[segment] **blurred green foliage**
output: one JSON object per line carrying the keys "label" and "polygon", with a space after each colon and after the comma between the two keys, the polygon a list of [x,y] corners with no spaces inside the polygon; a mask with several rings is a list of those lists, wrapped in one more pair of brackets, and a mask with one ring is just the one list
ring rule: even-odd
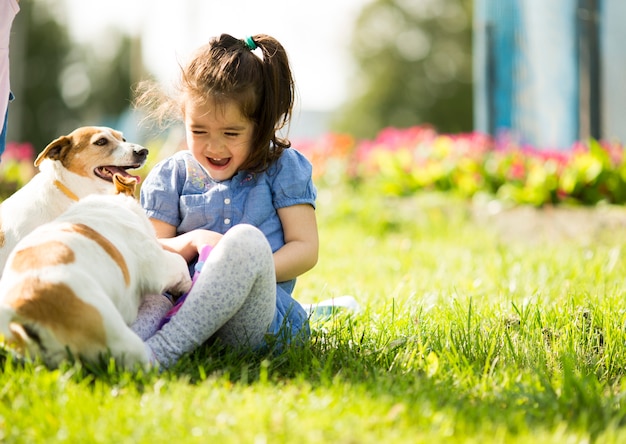
{"label": "blurred green foliage", "polygon": [[106,43],[96,48],[85,43],[72,41],[66,26],[62,21],[63,3],[59,0],[22,0],[12,28],[10,53],[11,67],[11,84],[16,100],[11,104],[8,134],[8,141],[32,143],[37,154],[51,141],[62,134],[66,134],[78,126],[100,124],[116,120],[130,103],[133,66],[141,60],[134,51],[138,46],[134,40],[113,28],[107,35]]}
{"label": "blurred green foliage", "polygon": [[427,123],[446,133],[471,131],[473,127],[472,99],[472,0],[374,0],[364,7],[356,23],[351,46],[356,65],[356,73],[346,105],[334,116],[333,129],[339,132],[346,132],[360,138],[372,138],[384,127],[406,127]]}

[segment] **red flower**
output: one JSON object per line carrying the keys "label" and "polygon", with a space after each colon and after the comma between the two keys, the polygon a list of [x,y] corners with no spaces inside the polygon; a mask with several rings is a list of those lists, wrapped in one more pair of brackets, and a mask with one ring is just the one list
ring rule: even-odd
{"label": "red flower", "polygon": [[20,162],[24,161],[29,162],[34,162],[34,150],[33,146],[29,143],[24,143],[8,142],[5,149],[4,153],[2,155],[2,161],[14,160]]}

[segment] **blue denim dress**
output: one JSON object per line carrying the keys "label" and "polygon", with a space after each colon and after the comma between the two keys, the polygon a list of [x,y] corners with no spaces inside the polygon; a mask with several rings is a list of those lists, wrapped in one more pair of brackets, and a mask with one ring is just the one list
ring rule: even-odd
{"label": "blue denim dress", "polygon": [[[277,209],[299,204],[311,204],[314,208],[317,192],[312,180],[312,165],[304,156],[293,148],[285,150],[279,159],[265,172],[256,174],[241,171],[228,181],[214,181],[188,151],[180,151],[157,164],[150,172],[141,187],[141,203],[148,216],[177,227],[178,235],[197,229],[205,229],[223,233],[236,224],[247,223],[259,228],[266,236],[274,253],[285,244],[283,232]],[[268,333],[280,337],[280,342],[288,342],[300,334],[303,339],[309,335],[308,317],[302,306],[292,298],[296,279],[276,284],[276,312]]]}

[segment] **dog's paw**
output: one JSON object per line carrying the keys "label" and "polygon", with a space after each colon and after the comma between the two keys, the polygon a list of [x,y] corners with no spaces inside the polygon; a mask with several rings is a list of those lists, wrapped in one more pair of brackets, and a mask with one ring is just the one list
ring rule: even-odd
{"label": "dog's paw", "polygon": [[162,277],[165,284],[164,290],[175,296],[181,295],[186,292],[191,288],[192,282],[187,264],[184,258],[180,255],[176,253],[164,250],[163,249],[164,258],[163,265],[164,265]]}
{"label": "dog's paw", "polygon": [[180,276],[178,280],[173,283],[167,290],[171,294],[174,296],[179,296],[189,291],[192,285],[192,281],[187,272],[185,274]]}

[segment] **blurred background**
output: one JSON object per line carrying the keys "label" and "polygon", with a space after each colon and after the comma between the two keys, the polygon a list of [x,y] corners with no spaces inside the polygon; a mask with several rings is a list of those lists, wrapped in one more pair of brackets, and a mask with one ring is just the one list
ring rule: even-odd
{"label": "blurred background", "polygon": [[140,80],[155,77],[167,87],[178,76],[178,65],[192,50],[223,32],[242,37],[258,33],[272,34],[285,46],[291,59],[299,95],[290,134],[293,139],[317,137],[329,131],[349,132],[357,137],[371,137],[386,125],[407,126],[428,122],[445,131],[468,131],[472,129],[471,37],[472,8],[470,0],[345,0],[339,1],[323,0],[295,5],[287,0],[225,2],[192,0],[118,0],[98,1],[66,0],[22,0],[12,29],[11,52],[11,81],[16,100],[11,104],[8,140],[32,143],[38,152],[54,138],[78,126],[89,124],[105,124],[121,128],[129,138],[145,137],[139,131],[136,113],[129,110],[132,86]]}
{"label": "blurred background", "polygon": [[295,4],[286,0],[219,2],[214,0],[22,0],[11,33],[11,85],[16,98],[9,106],[8,146],[0,164],[0,185],[11,182],[4,195],[21,186],[34,172],[31,159],[53,139],[83,125],[108,125],[124,131],[126,138],[145,145],[152,151],[149,165],[184,145],[180,126],[157,132],[131,105],[133,86],[143,79],[157,79],[166,89],[173,84],[190,52],[214,36],[225,32],[241,38],[259,33],[273,34],[285,47],[291,59],[298,95],[289,134],[294,145],[312,160],[317,180],[336,184],[340,175],[348,181],[379,185],[383,192],[406,196],[420,189],[454,190],[468,196],[484,191],[518,203],[543,204],[574,201],[590,204],[606,201],[626,204],[626,158],[622,144],[626,139],[626,81],[626,51],[621,47],[626,40],[626,2],[622,0],[324,0]]}

